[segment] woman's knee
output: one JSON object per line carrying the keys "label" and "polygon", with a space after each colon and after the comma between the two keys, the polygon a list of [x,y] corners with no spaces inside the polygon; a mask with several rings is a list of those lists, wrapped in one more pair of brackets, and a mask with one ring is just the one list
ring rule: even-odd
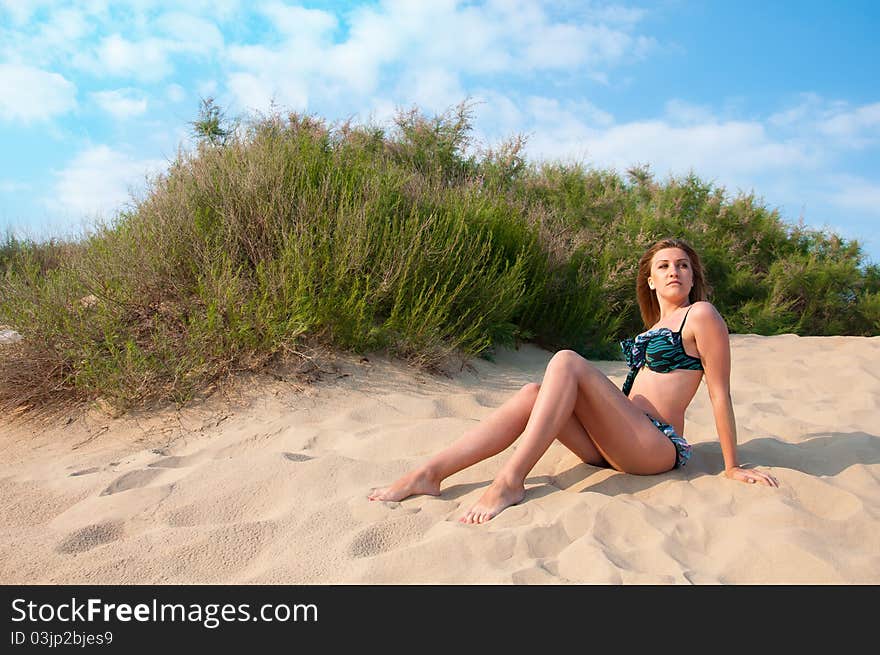
{"label": "woman's knee", "polygon": [[579,371],[591,371],[595,369],[594,365],[580,355],[575,351],[567,349],[556,352],[550,360],[550,364],[568,369]]}
{"label": "woman's knee", "polygon": [[531,382],[526,384],[521,388],[520,393],[529,397],[536,398],[540,389],[541,385],[538,383]]}

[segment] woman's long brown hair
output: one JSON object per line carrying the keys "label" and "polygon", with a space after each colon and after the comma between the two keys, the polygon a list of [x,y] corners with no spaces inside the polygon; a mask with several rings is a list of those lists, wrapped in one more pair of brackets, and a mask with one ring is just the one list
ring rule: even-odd
{"label": "woman's long brown hair", "polygon": [[708,300],[708,295],[711,290],[705,278],[703,267],[700,258],[692,247],[685,241],[675,238],[665,238],[654,243],[642,256],[639,262],[636,286],[637,299],[641,315],[646,328],[653,326],[660,318],[659,304],[654,291],[649,288],[648,282],[651,272],[651,264],[653,256],[659,251],[666,248],[678,248],[684,251],[690,260],[693,278],[693,285],[689,294],[690,303]]}

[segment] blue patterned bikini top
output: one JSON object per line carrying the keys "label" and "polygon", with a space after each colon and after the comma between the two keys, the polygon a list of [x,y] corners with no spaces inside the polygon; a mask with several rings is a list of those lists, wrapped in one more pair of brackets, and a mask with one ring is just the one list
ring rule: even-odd
{"label": "blue patterned bikini top", "polygon": [[682,342],[682,331],[690,309],[688,309],[678,331],[674,331],[666,327],[649,330],[632,338],[622,340],[620,344],[629,367],[630,371],[622,387],[623,393],[628,397],[638,371],[647,364],[652,371],[663,373],[678,369],[695,370],[704,370],[700,358],[688,355],[684,350]]}

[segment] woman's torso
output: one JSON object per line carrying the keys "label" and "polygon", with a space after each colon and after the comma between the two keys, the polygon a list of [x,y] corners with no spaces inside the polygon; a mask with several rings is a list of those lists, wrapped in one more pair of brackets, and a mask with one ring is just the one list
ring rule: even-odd
{"label": "woman's torso", "polygon": [[[650,369],[650,356],[648,362],[639,369],[630,389],[629,398],[635,405],[652,416],[671,424],[679,434],[684,434],[684,421],[685,413],[699,386],[704,371],[681,368],[660,372]],[[683,312],[677,312],[654,326],[648,332],[661,333],[664,338],[674,339],[678,349],[695,363],[699,360],[693,328],[686,324],[682,325],[679,332],[675,332],[689,308]]]}

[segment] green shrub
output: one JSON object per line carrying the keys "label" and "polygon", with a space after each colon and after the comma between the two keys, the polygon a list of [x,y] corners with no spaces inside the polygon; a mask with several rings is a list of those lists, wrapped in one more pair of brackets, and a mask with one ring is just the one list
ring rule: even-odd
{"label": "green shrub", "polygon": [[634,281],[638,257],[654,240],[672,235],[689,240],[703,257],[715,303],[733,332],[880,335],[880,268],[866,264],[859,245],[825,232],[790,226],[752,194],[733,197],[694,174],[657,183],[646,165],[619,173],[560,163],[529,164],[523,157],[521,136],[479,155],[469,148],[471,112],[467,103],[431,119],[413,109],[399,114],[393,130],[347,123],[331,126],[317,116],[271,114],[229,128],[212,102],[193,125],[200,139],[191,151],[181,150],[167,172],[155,179],[144,199],[79,241],[36,243],[7,236],[0,248],[0,324],[13,326],[25,339],[0,350],[0,408],[103,398],[121,409],[159,400],[183,403],[199,390],[234,371],[257,370],[311,342],[362,353],[380,349],[428,370],[438,371],[475,356],[491,358],[496,348],[531,341],[550,349],[571,348],[591,358],[619,358],[618,338],[643,330],[635,300]]}

